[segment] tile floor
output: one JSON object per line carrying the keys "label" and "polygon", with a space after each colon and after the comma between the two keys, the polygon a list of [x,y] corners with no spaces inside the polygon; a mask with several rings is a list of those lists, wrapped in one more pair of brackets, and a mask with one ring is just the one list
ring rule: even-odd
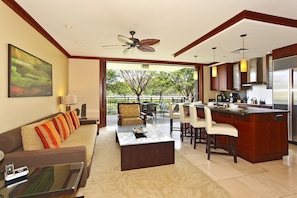
{"label": "tile floor", "polygon": [[[289,144],[289,155],[284,157],[282,160],[278,160],[253,164],[238,157],[238,162],[236,165],[233,161],[233,157],[222,155],[211,155],[211,159],[207,160],[204,144],[198,144],[196,149],[193,149],[193,145],[190,144],[189,138],[185,138],[183,142],[180,141],[179,131],[174,131],[172,136],[175,140],[175,149],[179,150],[179,152],[193,164],[209,176],[229,192],[236,197],[283,197],[290,198],[297,197],[297,146],[295,145]],[[169,134],[169,118],[158,115],[157,119],[152,119],[148,120],[148,123],[155,124],[165,133]],[[115,126],[110,116],[108,119],[108,127],[112,127]],[[179,124],[176,120],[175,126],[179,126]]]}

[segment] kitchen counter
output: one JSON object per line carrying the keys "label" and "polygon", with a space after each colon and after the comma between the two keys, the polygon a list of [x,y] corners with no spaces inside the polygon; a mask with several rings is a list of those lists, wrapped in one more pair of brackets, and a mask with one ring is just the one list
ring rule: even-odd
{"label": "kitchen counter", "polygon": [[[220,107],[210,107],[213,120],[219,123],[230,123],[238,129],[237,150],[238,156],[252,163],[282,159],[283,156],[288,155],[288,132],[287,115],[288,111],[284,110],[270,109],[264,108],[246,107],[236,110],[231,110],[218,106]],[[227,149],[227,137],[222,137],[217,137],[217,144]],[[200,117],[204,117],[204,105],[196,105],[199,118]]]}
{"label": "kitchen counter", "polygon": [[[250,107],[244,106],[240,106],[240,104],[238,109],[234,109],[226,108],[223,106],[214,106],[209,108],[213,111],[226,113],[230,114],[234,114],[243,116],[253,114],[262,114],[279,113],[288,113],[288,111],[286,110],[275,109],[265,108]],[[198,108],[202,108],[203,109],[205,105],[194,105]]]}

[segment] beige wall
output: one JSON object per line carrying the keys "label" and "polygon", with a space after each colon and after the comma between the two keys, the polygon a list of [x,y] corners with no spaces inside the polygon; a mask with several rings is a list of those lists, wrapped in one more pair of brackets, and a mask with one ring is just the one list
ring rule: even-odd
{"label": "beige wall", "polygon": [[[0,11],[1,15],[0,20],[1,31],[0,38],[0,83],[0,116],[1,120],[0,129],[0,133],[4,132],[7,130],[12,129],[34,120],[56,112],[60,110],[60,107],[58,97],[68,92],[68,58],[57,49],[34,29],[2,2],[0,0]],[[13,98],[8,98],[8,44],[12,44],[17,47],[38,57],[47,62],[52,64],[53,74],[53,96],[47,97],[35,97]]]}
{"label": "beige wall", "polygon": [[69,95],[77,95],[77,99],[78,101],[77,105],[72,105],[71,108],[77,108],[81,109],[81,105],[85,103],[87,107],[87,117],[92,118],[99,118],[99,70],[100,62],[99,60],[81,59],[69,59]]}
{"label": "beige wall", "polygon": [[210,98],[215,98],[216,91],[211,91],[210,88],[210,70],[208,66],[204,66],[203,70],[204,80],[204,88],[203,86],[204,95],[203,102],[206,103],[208,102]]}

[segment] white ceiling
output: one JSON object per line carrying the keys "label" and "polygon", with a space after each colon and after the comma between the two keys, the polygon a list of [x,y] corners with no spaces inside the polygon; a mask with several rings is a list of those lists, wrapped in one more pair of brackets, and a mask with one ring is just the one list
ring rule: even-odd
{"label": "white ceiling", "polygon": [[[217,47],[215,59],[218,62],[225,62],[240,61],[242,54],[229,52],[243,47],[241,34],[248,34],[245,38],[245,48],[252,49],[244,54],[246,58],[263,57],[267,52],[277,48],[297,43],[297,28],[293,28],[245,19],[176,57],[172,55],[244,10],[248,10],[297,20],[297,0],[226,0],[222,1],[216,0],[84,0],[61,0],[57,1],[47,0],[16,0],[16,2],[32,16],[71,56],[110,57],[185,62],[211,63],[214,59],[212,47]],[[134,37],[141,39],[152,38],[161,39],[160,43],[153,47],[157,50],[152,53],[141,52],[137,49],[127,55],[122,54],[124,47],[117,47],[103,48],[102,45],[111,45],[121,44],[117,36],[120,34],[128,37],[131,30],[137,31]],[[65,25],[72,25],[71,29],[66,28]],[[194,58],[195,54],[199,57]]]}

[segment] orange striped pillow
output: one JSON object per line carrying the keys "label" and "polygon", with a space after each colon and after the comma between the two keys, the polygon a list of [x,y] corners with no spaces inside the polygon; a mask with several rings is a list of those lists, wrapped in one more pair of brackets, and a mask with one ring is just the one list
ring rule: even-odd
{"label": "orange striped pillow", "polygon": [[71,112],[70,110],[70,114],[74,125],[75,129],[79,128],[80,124],[80,122],[77,116],[77,114],[76,110],[72,110]]}
{"label": "orange striped pillow", "polygon": [[70,132],[70,134],[74,133],[75,129],[74,124],[73,126],[73,122],[71,116],[69,112],[67,112],[63,114],[67,122]]}
{"label": "orange striped pillow", "polygon": [[61,142],[61,138],[56,130],[54,125],[52,121],[48,121],[43,124],[35,127],[35,129],[41,140],[43,144],[45,149],[52,148],[57,148],[60,146]]}
{"label": "orange striped pillow", "polygon": [[66,140],[70,134],[70,131],[66,120],[64,116],[63,115],[59,115],[61,116],[54,117],[52,120],[56,129],[60,135],[62,141]]}

